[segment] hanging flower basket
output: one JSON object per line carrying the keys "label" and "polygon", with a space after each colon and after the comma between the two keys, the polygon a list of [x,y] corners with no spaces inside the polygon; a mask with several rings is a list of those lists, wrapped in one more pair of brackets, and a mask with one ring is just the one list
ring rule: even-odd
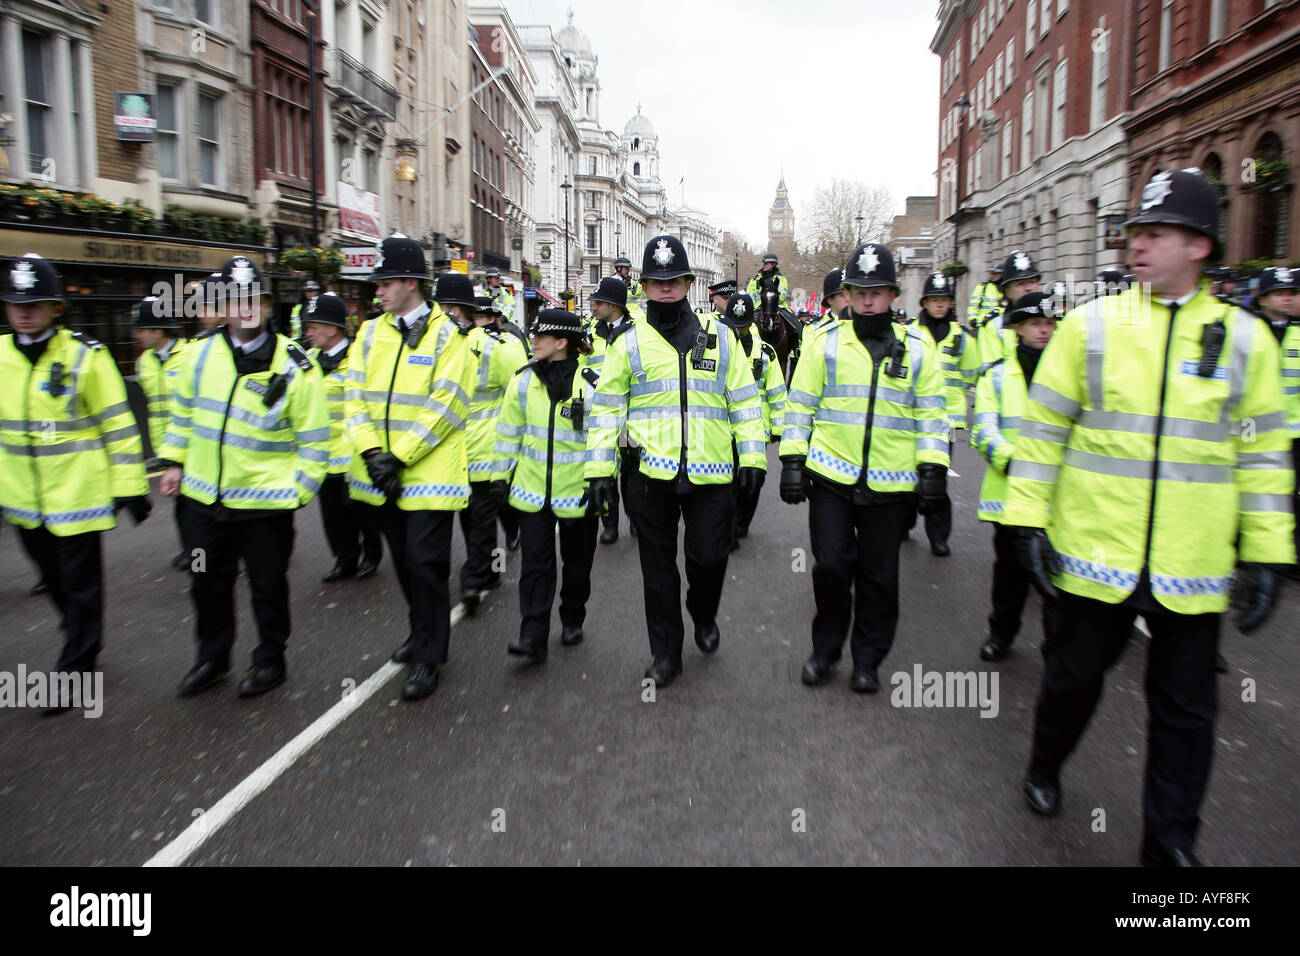
{"label": "hanging flower basket", "polygon": [[959,260],[957,260],[943,267],[941,271],[944,275],[950,278],[958,278],[970,272],[969,266]]}
{"label": "hanging flower basket", "polygon": [[302,272],[320,276],[333,276],[338,274],[346,263],[346,257],[337,250],[318,247],[297,246],[284,251],[280,257],[280,265],[283,269]]}
{"label": "hanging flower basket", "polygon": [[1281,188],[1287,181],[1290,171],[1290,163],[1283,159],[1261,159],[1255,165],[1253,182],[1245,183],[1244,188],[1249,191],[1256,192],[1263,192]]}

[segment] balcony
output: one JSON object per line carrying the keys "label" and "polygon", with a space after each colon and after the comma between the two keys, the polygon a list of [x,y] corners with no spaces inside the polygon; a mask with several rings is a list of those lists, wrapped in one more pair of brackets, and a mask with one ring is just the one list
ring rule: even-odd
{"label": "balcony", "polygon": [[340,99],[358,101],[390,119],[395,119],[397,93],[395,89],[341,50],[330,50],[329,71],[331,89]]}

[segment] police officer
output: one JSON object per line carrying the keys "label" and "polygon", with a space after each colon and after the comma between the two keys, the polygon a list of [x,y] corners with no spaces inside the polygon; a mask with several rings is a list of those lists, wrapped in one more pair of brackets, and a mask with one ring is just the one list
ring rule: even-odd
{"label": "police officer", "polygon": [[[508,502],[518,515],[521,537],[520,605],[521,619],[518,640],[508,647],[508,652],[538,664],[547,658],[551,614],[556,588],[556,540],[563,564],[560,594],[561,644],[569,646],[582,642],[586,603],[591,591],[590,575],[596,544],[597,517],[583,504],[587,430],[591,400],[599,375],[592,366],[581,366],[578,354],[583,346],[583,330],[577,316],[565,309],[541,310],[533,327],[534,360],[519,370],[509,382],[497,425],[493,490],[498,499]],[[610,282],[623,288],[621,281],[611,278]]]}
{"label": "police officer", "polygon": [[329,419],[330,437],[328,466],[319,494],[322,523],[327,541],[335,560],[334,566],[322,578],[323,583],[333,583],[352,577],[364,579],[376,574],[382,555],[382,540],[378,529],[370,519],[369,508],[350,500],[347,481],[352,455],[352,444],[346,429],[345,391],[347,387],[349,338],[347,334],[347,314],[345,301],[336,294],[325,291],[310,301],[302,315],[305,338],[314,346],[309,353],[321,368]]}
{"label": "police officer", "polygon": [[846,266],[843,281],[849,289],[851,316],[827,329],[805,349],[789,391],[780,456],[783,463],[780,494],[788,504],[810,500],[809,525],[814,559],[813,584],[817,610],[812,626],[813,653],[803,668],[802,681],[811,687],[826,683],[852,622],[853,673],[850,684],[854,692],[873,693],[879,689],[878,667],[892,646],[898,618],[899,541],[918,490],[925,510],[939,506],[946,494],[949,438],[943,375],[938,355],[918,330],[895,324],[890,306],[899,291],[892,254],[884,245],[869,243],[858,246]]}
{"label": "police officer", "polygon": [[[477,364],[469,349],[468,324],[462,326],[438,304],[425,302],[421,285],[428,280],[427,264],[418,241],[396,234],[382,241],[379,261],[370,277],[386,310],[380,317],[363,323],[349,352],[349,382],[346,404],[354,451],[349,473],[351,497],[375,507],[409,611],[410,635],[393,655],[393,661],[411,665],[400,696],[407,701],[428,697],[436,689],[439,666],[447,660],[450,630],[449,576],[453,512],[465,508],[469,497],[465,428]],[[451,307],[468,312],[473,297],[459,296],[470,305]]]}
{"label": "police officer", "polygon": [[[602,280],[597,290],[589,299],[596,320],[590,342],[591,352],[578,357],[579,364],[594,369],[598,374],[602,371],[604,358],[610,345],[633,321],[626,311],[627,287],[620,278],[608,277]],[[624,489],[623,498],[630,507],[631,502],[625,498],[628,471],[637,467],[635,460],[629,463],[628,459],[634,457],[627,441],[626,428],[619,435],[619,484],[613,488],[607,513],[600,518],[603,525],[599,538],[600,544],[612,544],[618,540],[619,510],[619,485]],[[629,517],[629,526],[635,535],[635,524]]]}
{"label": "police officer", "polygon": [[[1282,388],[1289,433],[1292,443],[1293,470],[1300,476],[1300,268],[1270,267],[1262,270],[1254,304],[1258,314],[1267,321],[1281,348]],[[1300,521],[1297,521],[1296,549],[1300,551]],[[1300,508],[1300,485],[1293,502]]]}
{"label": "police officer", "polygon": [[[978,383],[972,443],[988,463],[978,496],[978,519],[994,525],[994,562],[992,578],[992,610],[988,620],[988,637],[979,650],[979,657],[990,662],[1006,657],[1018,632],[1031,580],[1019,562],[1016,529],[1003,525],[1007,476],[1015,451],[1030,387],[1044,349],[1054,333],[1059,316],[1052,297],[1034,292],[1019,299],[1005,317],[1005,326],[1014,330],[1020,340],[1015,352],[997,362]],[[1045,614],[1044,630],[1049,629]]]}
{"label": "police officer", "polygon": [[485,273],[488,289],[488,295],[502,319],[506,321],[512,321],[515,306],[515,301],[513,290],[506,288],[502,282],[502,278],[498,269],[490,266]]}
{"label": "police officer", "polygon": [[1060,811],[1060,769],[1087,727],[1108,671],[1127,643],[1135,616],[1141,613],[1150,631],[1146,684],[1149,718],[1142,863],[1154,865],[1198,865],[1193,850],[1214,745],[1215,701],[1214,657],[1222,615],[1232,599],[1239,630],[1247,634],[1265,623],[1277,595],[1273,566],[1294,562],[1291,464],[1276,343],[1256,318],[1213,297],[1200,277],[1201,264],[1216,252],[1217,192],[1198,172],[1173,169],[1157,174],[1143,189],[1140,211],[1127,223],[1128,249],[1141,288],[1095,301],[1065,316],[1035,375],[1011,470],[1004,523],[1017,528],[1022,560],[1042,591],[1059,603],[1043,646],[1044,666],[1025,793],[1032,810],[1050,816]]}
{"label": "police officer", "polygon": [[269,329],[273,294],[250,259],[237,255],[221,271],[225,324],[199,336],[186,351],[173,399],[171,421],[159,454],[165,469],[161,484],[163,495],[186,497],[181,516],[185,544],[195,558],[191,566],[191,595],[196,615],[197,661],[180,683],[180,696],[194,695],[212,686],[227,673],[235,637],[234,585],[241,559],[247,573],[259,638],[248,674],[238,687],[241,698],[259,695],[277,687],[286,679],[285,651],[290,632],[288,569],[294,538],[293,513],[316,497],[328,466],[330,430],[321,370],[295,342]]}
{"label": "police officer", "polygon": [[763,257],[759,273],[749,280],[746,291],[758,310],[762,310],[765,293],[774,293],[777,297],[777,306],[781,309],[789,309],[789,284],[785,276],[780,273],[778,257],[774,253],[768,252]]}
{"label": "police officer", "polygon": [[843,269],[834,269],[827,273],[823,281],[822,303],[824,310],[822,315],[818,317],[803,313],[799,314],[802,325],[799,343],[790,354],[788,361],[788,377],[791,381],[796,370],[799,357],[804,348],[809,347],[813,337],[824,332],[843,317],[850,314],[846,312],[849,302],[849,295],[843,284]]}
{"label": "police officer", "polygon": [[712,318],[717,322],[728,324],[724,319],[731,296],[737,292],[738,287],[736,281],[729,279],[725,279],[708,287],[709,294],[712,307]]}
{"label": "police officer", "polygon": [[1003,297],[1001,286],[1004,269],[1003,263],[994,263],[989,269],[989,278],[975,286],[968,301],[966,312],[966,323],[977,335],[989,312],[1000,309]]}
{"label": "police officer", "polygon": [[644,289],[640,281],[631,277],[631,261],[625,256],[620,255],[614,262],[615,273],[627,286],[629,303],[643,303],[646,296]]}
{"label": "police officer", "polygon": [[[786,388],[775,350],[753,333],[754,305],[748,294],[733,293],[726,304],[720,321],[734,330],[737,342],[752,371],[762,406],[763,430],[766,442],[779,441],[783,425],[786,400]],[[758,490],[745,491],[739,483],[733,483],[734,515],[731,550],[737,550],[741,539],[746,537],[758,504]],[[738,454],[733,456],[738,466]]]}
{"label": "police officer", "polygon": [[[61,280],[51,263],[33,253],[1,265],[0,299],[13,334],[0,337],[0,491],[0,507],[6,520],[18,526],[24,548],[36,563],[61,618],[64,643],[54,669],[62,674],[93,671],[103,642],[103,565],[100,532],[115,526],[117,513],[125,508],[137,524],[149,516],[150,508],[140,435],[127,402],[125,386],[107,347],[82,333],[69,330],[60,320],[65,304]],[[51,699],[46,714],[69,710],[71,700]]]}
{"label": "police officer", "polygon": [[469,348],[476,367],[465,438],[470,492],[468,505],[459,515],[466,551],[466,559],[460,570],[461,604],[467,614],[473,614],[488,591],[499,586],[500,576],[495,557],[498,514],[502,507],[494,498],[491,489],[497,421],[506,387],[514,373],[527,362],[527,357],[518,340],[502,331],[496,323],[495,314],[482,306],[491,306],[492,302],[476,301],[469,278],[452,272],[439,278],[434,299],[444,310],[472,323],[473,328],[468,334]]}
{"label": "police officer", "polygon": [[[150,455],[156,458],[170,420],[171,398],[187,342],[179,336],[179,326],[166,302],[151,296],[136,305],[133,336],[142,349],[136,363],[137,380],[146,400]],[[182,543],[180,519],[181,498],[177,497],[173,512],[178,538],[181,542],[181,551],[171,560],[172,567],[178,571],[188,570],[191,558]]]}
{"label": "police officer", "polygon": [[[649,639],[654,660],[645,676],[662,688],[681,673],[684,631],[680,610],[680,578],[676,561],[679,514],[685,523],[686,570],[689,583],[686,604],[694,622],[696,644],[705,654],[717,651],[720,639],[716,616],[728,561],[732,515],[731,483],[736,480],[750,493],[763,482],[766,463],[758,387],[731,334],[690,309],[687,296],[694,278],[685,249],[678,237],[660,234],[646,244],[641,273],[648,295],[645,322],[635,321],[608,348],[599,390],[593,398],[585,475],[589,481],[587,500],[597,513],[604,513],[612,495],[619,428],[624,418],[639,455],[638,467],[629,474],[625,498],[638,501],[630,516],[637,529]],[[739,451],[739,475],[733,474],[732,441]]]}
{"label": "police officer", "polygon": [[[475,296],[477,309],[490,317],[488,324],[502,332],[513,336],[523,350],[525,359],[531,358],[531,348],[524,333],[512,322],[503,320],[500,310],[489,296]],[[519,547],[519,528],[517,518],[513,510],[507,506],[498,508],[498,517],[506,539],[506,546],[509,551],[517,551]]]}
{"label": "police officer", "polygon": [[[927,276],[922,290],[921,309],[916,324],[926,341],[936,349],[944,378],[946,405],[950,434],[966,428],[967,391],[972,383],[968,374],[961,370],[966,349],[975,349],[975,344],[968,332],[955,321],[955,292],[952,281],[940,271]],[[942,501],[927,511],[925,525],[932,553],[938,556],[950,556],[949,539],[952,528],[952,510],[951,501],[945,493]]]}
{"label": "police officer", "polygon": [[[1016,347],[1017,337],[1013,331],[1003,328],[1002,311],[997,311],[986,316],[977,335],[977,346],[963,364],[963,369],[972,380],[984,375],[997,359],[1007,356]],[[1001,268],[1002,278],[1000,284],[1004,302],[1011,303],[1032,292],[1040,292],[1042,275],[1031,255],[1017,249],[1008,255]]]}
{"label": "police officer", "polygon": [[1115,295],[1125,290],[1125,275],[1118,269],[1106,269],[1099,272],[1094,281],[1095,295],[1099,296],[1108,295]]}
{"label": "police officer", "polygon": [[302,301],[294,305],[291,311],[290,322],[290,337],[296,342],[303,342],[302,314],[309,307],[311,303],[321,292],[320,284],[314,280],[308,280],[303,284]]}

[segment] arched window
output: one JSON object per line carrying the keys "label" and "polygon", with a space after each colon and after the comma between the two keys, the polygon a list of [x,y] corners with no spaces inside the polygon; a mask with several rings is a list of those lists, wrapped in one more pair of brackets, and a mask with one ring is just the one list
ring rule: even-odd
{"label": "arched window", "polygon": [[634,151],[639,150],[639,137],[634,137],[632,147]]}
{"label": "arched window", "polygon": [[1227,186],[1223,178],[1223,165],[1221,157],[1216,153],[1212,152],[1205,157],[1200,166],[1203,173],[1219,194],[1219,210],[1217,224],[1217,233],[1222,246],[1226,251],[1228,239],[1228,226],[1229,222],[1228,209],[1229,202]]}
{"label": "arched window", "polygon": [[635,176],[641,176],[641,164],[638,162],[634,162],[633,172]]}
{"label": "arched window", "polygon": [[1283,161],[1283,150],[1281,141],[1277,134],[1270,131],[1261,136],[1251,158],[1255,159],[1254,182],[1246,182],[1246,188],[1254,194],[1253,220],[1255,227],[1253,246],[1251,258],[1282,258],[1287,253],[1290,188],[1290,174]]}

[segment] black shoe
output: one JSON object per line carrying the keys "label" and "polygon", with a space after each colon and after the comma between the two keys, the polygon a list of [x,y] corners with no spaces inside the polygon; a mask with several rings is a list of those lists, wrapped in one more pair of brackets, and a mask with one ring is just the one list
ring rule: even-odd
{"label": "black shoe", "polygon": [[412,648],[412,641],[408,638],[399,648],[394,651],[390,658],[392,662],[400,664],[409,664],[411,660]]}
{"label": "black shoe", "polygon": [[1145,867],[1187,868],[1203,867],[1203,865],[1191,851],[1178,848],[1169,848],[1153,845],[1147,845],[1142,848],[1140,859],[1141,865]]}
{"label": "black shoe", "polygon": [[183,698],[195,695],[213,686],[226,676],[229,667],[211,662],[200,662],[192,667],[184,677],[180,686],[179,696]]}
{"label": "black shoe", "polygon": [[401,696],[403,700],[417,700],[425,698],[432,694],[438,684],[438,664],[414,664],[409,671],[407,679],[401,690]]}
{"label": "black shoe", "polygon": [[474,616],[481,602],[481,593],[477,591],[468,591],[463,594],[459,603],[463,606],[465,616]]}
{"label": "black shoe", "polygon": [[652,680],[657,687],[666,687],[683,671],[680,663],[666,657],[656,657],[651,665],[646,671],[644,676]]}
{"label": "black shoe", "polygon": [[1009,654],[1011,647],[1011,641],[996,637],[990,636],[979,649],[979,657],[986,661],[997,661],[1003,659]]}
{"label": "black shoe", "polygon": [[265,693],[278,687],[285,682],[286,670],[283,665],[259,665],[251,668],[246,677],[240,684],[238,690],[238,696],[242,698],[257,696]]}
{"label": "black shoe", "polygon": [[1226,673],[1230,670],[1228,664],[1222,654],[1216,652],[1215,657],[1215,672],[1221,674]]}
{"label": "black shoe", "polygon": [[191,560],[188,552],[182,551],[171,560],[171,567],[175,570],[181,572],[190,570],[191,564]]}
{"label": "black shoe", "polygon": [[951,555],[951,550],[946,539],[931,543],[931,550],[933,555],[937,556],[946,557]]}
{"label": "black shoe", "polygon": [[877,667],[867,665],[854,665],[850,683],[851,690],[857,693],[876,693],[879,689],[879,680]]}
{"label": "black shoe", "polygon": [[801,682],[808,686],[821,686],[828,682],[831,676],[832,665],[830,661],[814,656],[807,661],[803,667],[801,675]]}
{"label": "black shoe", "polygon": [[604,544],[611,544],[617,542],[619,535],[617,526],[606,526],[601,532],[599,538],[599,543]]}
{"label": "black shoe", "polygon": [[376,573],[379,566],[379,559],[374,559],[364,558],[358,566],[356,573],[357,580],[362,580],[371,577]]}
{"label": "black shoe", "polygon": [[518,550],[520,546],[520,534],[518,530],[512,535],[507,534],[506,539],[507,550],[513,552]]}
{"label": "black shoe", "polygon": [[576,645],[582,642],[584,638],[583,632],[581,626],[573,626],[565,625],[562,629],[562,633],[560,639],[561,644],[565,646],[571,646]]}
{"label": "black shoe", "polygon": [[747,537],[749,530],[748,525],[742,527],[738,527],[736,533],[736,537],[740,539]]}
{"label": "black shoe", "polygon": [[1022,788],[1030,808],[1035,813],[1046,816],[1055,816],[1059,813],[1061,797],[1060,783],[1043,780],[1034,776],[1029,776],[1023,782]]}
{"label": "black shoe", "polygon": [[720,633],[715,621],[704,625],[695,624],[695,642],[701,651],[706,654],[716,653],[720,643]]}
{"label": "black shoe", "polygon": [[347,566],[336,563],[333,568],[322,577],[321,581],[324,583],[332,583],[355,576],[357,572],[356,566]]}
{"label": "black shoe", "polygon": [[911,528],[902,531],[899,538],[900,542],[910,540],[911,534]]}
{"label": "black shoe", "polygon": [[545,643],[526,642],[521,640],[507,646],[508,654],[526,658],[526,662],[536,664],[545,662],[548,655],[548,649]]}

